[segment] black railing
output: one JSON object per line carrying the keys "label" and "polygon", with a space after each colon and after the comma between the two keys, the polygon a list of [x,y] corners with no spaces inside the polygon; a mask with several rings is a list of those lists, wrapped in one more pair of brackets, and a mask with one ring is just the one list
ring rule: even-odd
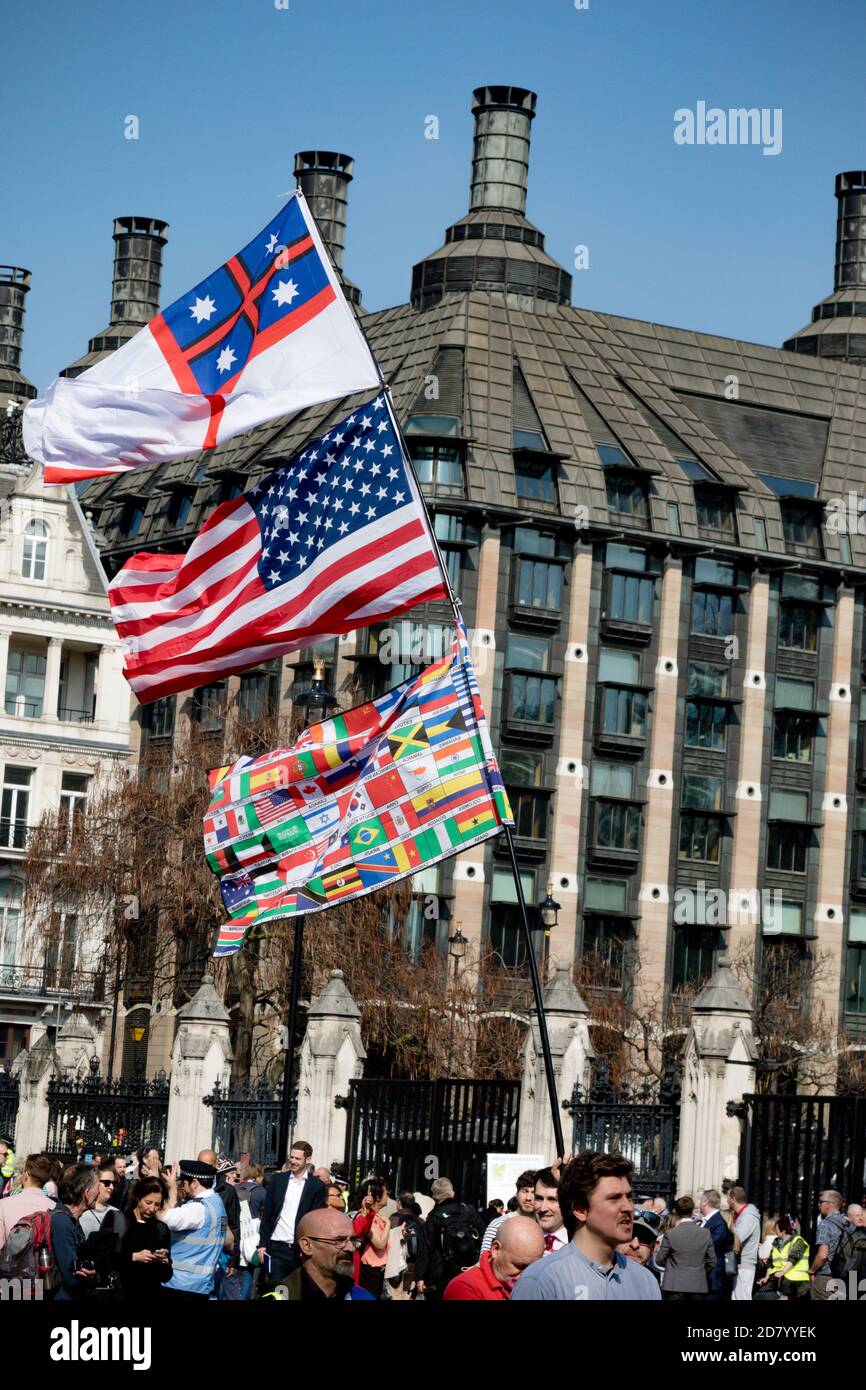
{"label": "black railing", "polygon": [[87,710],[64,706],[58,707],[57,716],[59,720],[64,722],[93,723],[95,718],[95,713],[93,709]]}
{"label": "black railing", "polygon": [[47,1088],[48,1111],[48,1134],[46,1150],[50,1155],[72,1160],[92,1151],[128,1153],[149,1143],[164,1152],[169,1096],[169,1080],[162,1071],[152,1082],[140,1077],[107,1080],[99,1074],[98,1059],[94,1058],[86,1077],[53,1077]]}
{"label": "black railing", "polygon": [[[216,1084],[212,1093],[204,1098],[204,1103],[213,1108],[212,1145],[217,1152],[236,1158],[241,1154],[249,1153],[252,1161],[268,1167],[280,1164],[287,1158],[277,1153],[282,1090],[281,1083],[273,1086],[263,1077],[258,1083],[223,1089]],[[290,1126],[291,1131],[297,1116],[297,1091],[296,1087]],[[321,1155],[322,1161],[329,1162],[329,1156]]]}
{"label": "black railing", "polygon": [[102,1002],[105,998],[105,975],[101,972],[84,971],[65,967],[62,963],[39,966],[20,966],[0,965],[0,992],[53,997],[72,997],[79,1001]]}
{"label": "black railing", "polygon": [[0,847],[8,849],[25,850],[32,830],[23,819],[0,818]]}
{"label": "black railing", "polygon": [[676,1164],[680,1107],[680,1087],[675,1067],[668,1065],[660,1082],[654,1078],[634,1087],[624,1084],[618,1087],[610,1081],[606,1061],[597,1062],[592,1084],[588,1090],[576,1085],[568,1107],[572,1115],[574,1152],[585,1149],[623,1154],[635,1166],[634,1189],[636,1198],[661,1194],[671,1202],[675,1196]]}
{"label": "black railing", "polygon": [[796,1215],[802,1232],[813,1240],[817,1214],[817,1203],[821,1190],[839,1190],[847,1202],[862,1203],[866,1189],[866,1096],[746,1094],[741,1102],[728,1102],[728,1114],[738,1116],[743,1122],[739,1177],[750,1199],[766,1219],[777,1214]]}
{"label": "black railing", "polygon": [[360,1079],[350,1081],[350,1096],[335,1098],[335,1104],[347,1106],[350,1113],[347,1131],[346,1172],[352,1187],[371,1171],[389,1178],[390,1191],[429,1189],[430,1179],[439,1175],[451,1179],[460,1200],[485,1205],[486,1152],[517,1152],[520,1082],[467,1080],[420,1080]]}
{"label": "black railing", "polygon": [[12,1074],[8,1064],[0,1070],[0,1137],[12,1145],[14,1141],[19,1100],[19,1086],[18,1077]]}
{"label": "black railing", "polygon": [[5,711],[7,715],[19,717],[34,718],[41,718],[43,710],[43,701],[31,701],[15,696],[7,696],[5,702]]}

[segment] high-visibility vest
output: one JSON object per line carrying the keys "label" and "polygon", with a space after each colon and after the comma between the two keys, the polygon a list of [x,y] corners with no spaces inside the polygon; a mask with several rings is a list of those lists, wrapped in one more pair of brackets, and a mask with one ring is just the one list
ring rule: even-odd
{"label": "high-visibility vest", "polygon": [[165,1288],[209,1295],[213,1291],[215,1273],[223,1247],[226,1231],[226,1213],[221,1197],[212,1189],[197,1199],[205,1210],[205,1222],[195,1230],[172,1232],[171,1256],[173,1273]]}
{"label": "high-visibility vest", "polygon": [[[792,1282],[803,1282],[809,1280],[809,1245],[804,1241],[804,1250],[800,1257],[785,1274],[783,1277]],[[782,1247],[773,1246],[771,1250],[771,1268],[774,1272],[789,1262],[790,1258],[788,1252],[794,1241],[801,1238],[796,1236],[791,1236]]]}

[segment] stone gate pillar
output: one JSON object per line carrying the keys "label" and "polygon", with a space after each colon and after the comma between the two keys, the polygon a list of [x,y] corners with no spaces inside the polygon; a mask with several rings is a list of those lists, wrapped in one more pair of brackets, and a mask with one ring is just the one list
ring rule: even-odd
{"label": "stone gate pillar", "polygon": [[28,1051],[19,1053],[12,1064],[12,1074],[17,1075],[19,1086],[19,1098],[14,1148],[19,1159],[33,1153],[44,1152],[47,1146],[48,1132],[48,1109],[47,1088],[52,1076],[59,1070],[59,1063],[54,1048],[47,1035],[43,1035]]}
{"label": "stone gate pillar", "polygon": [[690,1029],[685,1048],[676,1191],[697,1197],[705,1187],[720,1189],[724,1178],[737,1179],[739,1163],[740,1121],[728,1112],[728,1104],[738,1105],[744,1093],[754,1090],[756,1057],[749,1000],[737,981],[725,956],[720,957],[714,974],[695,999]]}
{"label": "stone gate pillar", "polygon": [[[553,975],[544,993],[544,1004],[552,1055],[558,1106],[565,1100],[570,1101],[575,1084],[587,1085],[594,1052],[589,1035],[589,1011],[574,983],[569,966],[565,962],[556,961]],[[524,1046],[518,1146],[520,1153],[545,1154],[552,1163],[557,1155],[537,1014],[533,1011]],[[571,1139],[566,1114],[562,1112],[566,1149],[570,1153]]]}
{"label": "stone gate pillar", "polygon": [[298,1109],[295,1137],[309,1141],[313,1148],[313,1164],[327,1167],[343,1160],[346,1142],[347,1109],[335,1107],[335,1096],[348,1096],[350,1080],[361,1077],[366,1056],[359,1025],[360,1011],[346,986],[342,970],[333,970],[323,991],[311,1004],[308,1014],[307,1027],[300,1054]]}
{"label": "stone gate pillar", "polygon": [[229,1082],[232,1057],[228,1012],[219,998],[210,976],[206,976],[196,994],[178,1013],[179,1025],[172,1052],[172,1056],[166,1142],[166,1162],[194,1157],[202,1149],[211,1147],[214,1112],[203,1102],[216,1085],[225,1086]]}

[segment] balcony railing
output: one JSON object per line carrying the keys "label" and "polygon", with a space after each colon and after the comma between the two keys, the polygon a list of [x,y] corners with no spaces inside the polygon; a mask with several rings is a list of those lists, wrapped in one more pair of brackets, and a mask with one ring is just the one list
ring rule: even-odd
{"label": "balcony railing", "polygon": [[95,715],[93,710],[87,710],[64,706],[60,706],[57,712],[58,719],[63,722],[74,722],[86,724],[90,724],[94,722]]}
{"label": "balcony railing", "polygon": [[25,850],[32,832],[26,821],[8,818],[0,818],[0,849]]}
{"label": "balcony railing", "polygon": [[105,978],[102,972],[86,971],[59,965],[27,966],[0,964],[0,994],[13,994],[40,997],[72,997],[78,1000],[92,1002],[102,1002],[105,997]]}
{"label": "balcony railing", "polygon": [[5,700],[5,711],[7,715],[23,718],[41,718],[43,710],[43,701],[28,700],[21,696],[7,696]]}

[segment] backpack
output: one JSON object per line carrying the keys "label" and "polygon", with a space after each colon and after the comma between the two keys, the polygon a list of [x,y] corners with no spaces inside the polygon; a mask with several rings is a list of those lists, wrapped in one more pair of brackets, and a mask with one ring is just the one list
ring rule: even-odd
{"label": "backpack", "polygon": [[[9,1232],[6,1243],[0,1254],[0,1278],[27,1281],[42,1280],[42,1296],[52,1297],[61,1284],[60,1273],[54,1256],[51,1238],[51,1212],[40,1210],[20,1218]],[[31,1298],[34,1292],[32,1282],[30,1286]]]}
{"label": "backpack", "polygon": [[851,1272],[860,1272],[866,1270],[866,1227],[855,1227],[843,1233],[831,1262],[831,1274],[835,1277],[843,1277]]}
{"label": "backpack", "polygon": [[417,1258],[419,1227],[418,1221],[414,1218],[409,1218],[402,1223],[403,1239],[404,1239],[407,1263],[414,1264]]}
{"label": "backpack", "polygon": [[482,1237],[478,1214],[470,1207],[463,1205],[459,1212],[441,1216],[440,1235],[444,1275],[447,1281],[478,1263]]}

